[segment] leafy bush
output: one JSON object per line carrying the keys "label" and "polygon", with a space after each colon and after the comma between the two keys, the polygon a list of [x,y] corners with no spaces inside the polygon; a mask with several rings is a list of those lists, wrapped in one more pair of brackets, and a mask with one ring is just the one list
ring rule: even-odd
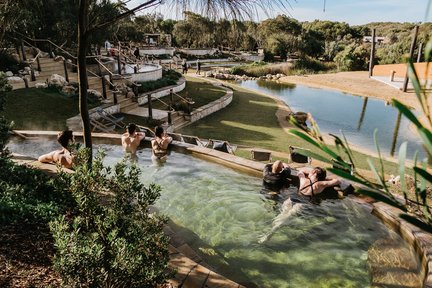
{"label": "leafy bush", "polygon": [[[69,182],[69,191],[74,196],[77,203],[77,212],[72,219],[62,217],[51,223],[51,229],[53,233],[57,250],[57,254],[54,260],[54,267],[60,274],[65,284],[74,287],[154,287],[165,280],[169,276],[167,272],[168,254],[167,246],[169,241],[162,231],[166,219],[149,211],[149,206],[153,204],[160,195],[160,188],[152,184],[147,188],[139,181],[140,170],[134,165],[129,166],[124,162],[119,163],[112,169],[102,165],[103,156],[99,154],[94,161],[91,171],[86,164],[77,166],[74,175],[64,175]],[[100,197],[107,194],[111,196],[101,203]],[[85,159],[82,154],[77,159]]]}
{"label": "leafy bush", "polygon": [[368,66],[369,52],[364,46],[360,46],[355,43],[352,44],[347,46],[346,45],[345,49],[337,54],[334,59],[340,71],[350,71],[363,70],[367,70]]}
{"label": "leafy bush", "polygon": [[[12,127],[12,123],[11,123],[2,116],[0,116],[0,157],[6,156],[7,152],[6,150],[5,152],[5,146],[9,137],[9,132]],[[0,111],[1,113],[4,109],[4,108],[6,93],[12,89],[12,88],[8,83],[7,78],[5,73],[1,72],[0,73]]]}
{"label": "leafy bush", "polygon": [[294,64],[292,68],[292,71],[290,71],[290,74],[301,74],[314,73],[324,71],[328,71],[334,68],[332,65],[323,62],[313,58],[309,57],[303,57],[305,58],[301,58],[294,62]]}
{"label": "leafy bush", "polygon": [[50,178],[40,170],[33,169],[13,163],[10,159],[0,157],[0,196],[0,222],[11,222],[23,220],[38,221],[48,222],[61,215],[72,206],[74,202],[71,196],[66,190],[64,186],[64,182],[56,178]]}

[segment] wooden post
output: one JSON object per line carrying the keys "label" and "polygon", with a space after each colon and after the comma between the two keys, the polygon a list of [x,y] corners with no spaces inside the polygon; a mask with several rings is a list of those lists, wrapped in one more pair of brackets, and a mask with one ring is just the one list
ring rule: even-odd
{"label": "wooden post", "polygon": [[120,52],[119,54],[118,52],[117,58],[118,72],[119,75],[122,75],[121,66]]}
{"label": "wooden post", "polygon": [[25,84],[25,88],[29,88],[28,78],[27,77],[23,77],[24,83]]}
{"label": "wooden post", "polygon": [[[416,44],[419,27],[417,24],[414,29],[414,33],[410,49],[410,53],[409,60],[412,60],[413,58],[415,47]],[[407,89],[409,80],[408,73],[408,68],[406,73],[404,82],[403,87],[403,92],[407,92]]]}
{"label": "wooden post", "polygon": [[172,125],[172,120],[171,111],[169,111],[167,112],[168,116],[168,124],[171,125]]}
{"label": "wooden post", "polygon": [[41,68],[40,61],[39,57],[36,58],[37,64],[37,69],[40,73],[41,72]]}
{"label": "wooden post", "polygon": [[109,73],[109,77],[110,85],[109,83],[110,87],[109,85],[110,89],[113,89],[114,88],[112,75],[113,74]]}
{"label": "wooden post", "polygon": [[152,110],[152,103],[151,94],[148,94],[148,110],[149,118],[152,119],[153,119]]}
{"label": "wooden post", "polygon": [[34,69],[35,68],[31,67],[31,81],[36,81],[36,77],[35,74]]}
{"label": "wooden post", "polygon": [[24,43],[25,42],[21,41],[21,50],[23,62],[24,61],[28,60],[26,58],[26,57],[24,45]]}
{"label": "wooden post", "polygon": [[69,81],[67,66],[67,62],[65,58],[63,61],[64,69],[65,79],[68,83]]}
{"label": "wooden post", "polygon": [[106,82],[106,80],[104,76],[101,76],[102,86],[102,95],[104,99],[107,99]]}
{"label": "wooden post", "polygon": [[74,65],[72,65],[72,72],[76,73],[78,71],[77,68],[77,60],[75,57],[73,60]]}
{"label": "wooden post", "polygon": [[173,89],[170,89],[170,107],[168,108],[172,109],[174,102],[173,95],[174,97],[173,93]]}
{"label": "wooden post", "polygon": [[16,44],[15,43],[15,48],[19,58],[20,62],[22,61],[22,57],[20,51],[20,45]]}
{"label": "wooden post", "polygon": [[371,50],[369,66],[369,78],[373,76],[374,61],[375,49],[375,41],[376,29],[373,29],[372,32],[372,41]]}
{"label": "wooden post", "polygon": [[119,92],[116,91],[114,92],[113,93],[113,101],[115,105],[118,103],[117,97],[117,93]]}
{"label": "wooden post", "polygon": [[420,63],[422,54],[423,47],[423,43],[424,42],[420,43],[418,50],[417,61],[417,63]]}

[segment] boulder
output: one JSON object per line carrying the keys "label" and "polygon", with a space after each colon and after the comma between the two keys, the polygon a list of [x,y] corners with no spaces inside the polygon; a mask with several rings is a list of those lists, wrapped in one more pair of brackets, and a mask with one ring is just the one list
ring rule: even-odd
{"label": "boulder", "polygon": [[59,61],[63,61],[66,59],[62,56],[56,56],[54,59],[54,61],[59,62]]}
{"label": "boulder", "polygon": [[62,76],[57,74],[52,74],[48,82],[49,85],[52,85],[62,87],[67,84],[67,83],[66,79]]}
{"label": "boulder", "polygon": [[34,87],[39,89],[43,88],[41,89],[46,88],[48,87],[48,84],[44,82],[40,83],[36,83]]}
{"label": "boulder", "polygon": [[9,71],[8,71],[5,73],[7,77],[12,77],[14,75],[13,72]]}
{"label": "boulder", "polygon": [[69,85],[65,85],[64,87],[63,85],[62,91],[63,93],[70,94],[75,94],[77,90],[74,86]]}
{"label": "boulder", "polygon": [[24,80],[20,77],[16,76],[10,76],[12,77],[7,77],[7,79],[10,84],[15,83],[23,83]]}
{"label": "boulder", "polygon": [[88,89],[87,92],[89,95],[92,95],[98,98],[101,98],[102,96],[102,95],[99,91],[92,89]]}

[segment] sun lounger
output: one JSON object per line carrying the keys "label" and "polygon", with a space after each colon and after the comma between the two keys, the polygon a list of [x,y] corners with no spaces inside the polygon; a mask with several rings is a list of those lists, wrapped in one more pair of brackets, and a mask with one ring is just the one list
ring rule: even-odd
{"label": "sun lounger", "polygon": [[227,141],[211,139],[210,138],[206,146],[208,148],[209,148],[224,152],[226,153],[235,154],[235,151],[237,147],[238,146],[232,145]]}
{"label": "sun lounger", "polygon": [[98,115],[103,121],[98,121],[100,122],[104,122],[108,124],[115,125],[116,127],[123,128],[125,127],[125,123],[122,122],[124,118],[125,117],[116,117],[108,113],[104,110],[102,108],[98,107],[97,109],[96,107],[96,113],[97,111]]}
{"label": "sun lounger", "polygon": [[289,148],[290,158],[291,162],[300,163],[306,163],[310,164],[312,162],[312,158],[303,155],[297,152],[296,151],[297,147],[291,146],[289,146]]}
{"label": "sun lounger", "polygon": [[183,135],[182,136],[182,137],[185,143],[194,144],[192,145],[200,146],[204,147],[205,145],[199,138],[195,136]]}
{"label": "sun lounger", "polygon": [[95,132],[103,132],[108,133],[112,132],[115,128],[115,125],[113,124],[108,124],[108,125],[99,121],[94,119],[90,119],[90,124],[91,124],[93,128],[92,131]]}
{"label": "sun lounger", "polygon": [[168,135],[175,141],[184,142],[184,140],[181,134],[169,132],[166,134]]}
{"label": "sun lounger", "polygon": [[256,150],[252,149],[251,152],[251,156],[252,160],[259,161],[266,161],[270,162],[272,161],[271,152],[265,151]]}

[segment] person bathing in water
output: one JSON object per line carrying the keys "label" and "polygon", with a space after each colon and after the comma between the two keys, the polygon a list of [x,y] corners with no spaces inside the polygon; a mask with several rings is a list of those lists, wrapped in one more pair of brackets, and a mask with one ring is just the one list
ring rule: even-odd
{"label": "person bathing in water", "polygon": [[39,162],[44,163],[57,163],[61,164],[64,168],[71,168],[73,164],[74,157],[71,152],[70,144],[74,143],[73,131],[66,130],[59,133],[57,139],[58,143],[62,146],[62,149],[53,151],[47,154],[42,155],[38,159]]}
{"label": "person bathing in water", "polygon": [[121,141],[123,148],[126,153],[130,153],[132,157],[136,157],[136,152],[138,147],[139,147],[141,140],[145,138],[145,133],[143,132],[138,132],[136,131],[137,127],[135,123],[131,123],[127,125],[126,129],[126,133],[124,133],[121,137]]}
{"label": "person bathing in water", "polygon": [[325,170],[319,167],[316,167],[311,170],[310,168],[301,168],[297,175],[299,179],[299,186],[297,192],[291,192],[288,198],[282,203],[281,212],[273,221],[271,231],[261,237],[258,241],[259,243],[263,243],[269,240],[276,231],[282,226],[284,226],[289,219],[303,209],[304,206],[313,203],[315,197],[324,192],[326,188],[337,186],[341,184],[341,180],[331,177],[327,177]]}
{"label": "person bathing in water", "polygon": [[168,136],[164,130],[161,126],[157,126],[155,129],[155,138],[151,141],[152,151],[152,162],[156,164],[161,164],[165,162],[166,162],[168,153],[167,149],[169,144],[173,141],[172,137]]}
{"label": "person bathing in water", "polygon": [[263,188],[261,191],[262,194],[265,194],[266,198],[275,199],[279,194],[281,189],[288,186],[290,182],[289,176],[291,175],[291,170],[289,166],[281,161],[277,160],[272,164],[270,163],[265,165],[263,172]]}

